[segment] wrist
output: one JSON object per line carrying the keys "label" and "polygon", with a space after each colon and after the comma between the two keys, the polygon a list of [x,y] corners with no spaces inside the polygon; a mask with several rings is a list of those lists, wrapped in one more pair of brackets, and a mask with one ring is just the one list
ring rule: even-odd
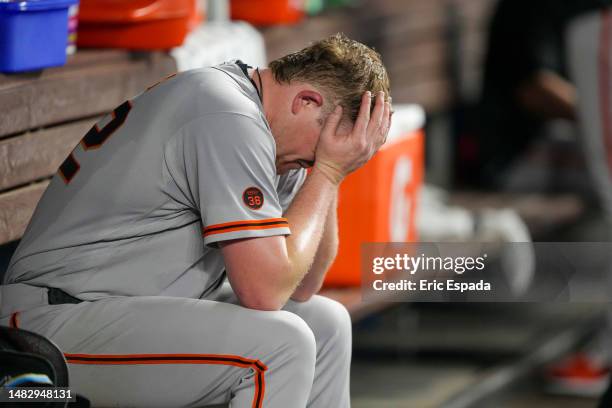
{"label": "wrist", "polygon": [[322,161],[316,161],[313,170],[318,172],[322,174],[330,182],[335,186],[339,186],[344,178],[344,174],[339,170],[333,166],[326,163]]}

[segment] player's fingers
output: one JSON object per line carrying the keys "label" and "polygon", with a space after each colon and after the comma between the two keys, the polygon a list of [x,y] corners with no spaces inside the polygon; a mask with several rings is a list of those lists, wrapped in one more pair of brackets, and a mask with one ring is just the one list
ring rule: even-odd
{"label": "player's fingers", "polygon": [[373,111],[371,117],[370,121],[368,125],[368,133],[378,132],[382,124],[385,105],[385,95],[383,91],[377,93],[375,101],[375,106]]}
{"label": "player's fingers", "polygon": [[[393,109],[391,106],[391,110],[389,118],[389,127],[387,133],[387,138],[392,126],[393,114]],[[386,138],[385,141],[386,143]]]}
{"label": "player's fingers", "polygon": [[[383,118],[383,122],[377,133],[377,142],[376,146],[377,150],[385,143],[387,138],[388,132],[388,121],[384,119]],[[388,113],[388,102],[385,102],[385,116],[388,116],[387,111]]]}
{"label": "player's fingers", "polygon": [[353,133],[360,135],[366,131],[370,118],[371,96],[371,92],[367,90],[362,97],[361,102],[360,109],[356,120],[353,129]]}
{"label": "player's fingers", "polygon": [[334,110],[327,118],[322,131],[323,134],[328,134],[331,136],[335,135],[341,121],[342,117],[342,112],[343,110],[341,105],[336,105]]}
{"label": "player's fingers", "polygon": [[385,101],[384,108],[383,117],[380,129],[380,133],[382,138],[382,143],[384,144],[386,140],[390,126],[390,117],[391,105],[390,101],[386,102]]}

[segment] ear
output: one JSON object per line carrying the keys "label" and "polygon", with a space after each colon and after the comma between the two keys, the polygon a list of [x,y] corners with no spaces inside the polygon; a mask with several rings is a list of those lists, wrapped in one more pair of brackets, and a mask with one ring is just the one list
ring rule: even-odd
{"label": "ear", "polygon": [[319,93],[315,91],[311,90],[302,90],[296,94],[292,102],[292,113],[295,114],[299,113],[302,109],[310,107],[320,108],[323,104],[323,96]]}

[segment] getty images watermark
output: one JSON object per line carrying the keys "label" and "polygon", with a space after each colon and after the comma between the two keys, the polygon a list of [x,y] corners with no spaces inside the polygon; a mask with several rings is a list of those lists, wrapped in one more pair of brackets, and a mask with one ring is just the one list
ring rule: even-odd
{"label": "getty images watermark", "polygon": [[[422,253],[416,256],[396,253],[393,257],[378,256],[372,259],[372,274],[381,275],[385,273],[403,272],[412,275],[419,273],[435,271],[443,271],[460,275],[468,271],[483,271],[485,267],[486,253],[481,256],[475,257],[427,256]],[[433,279],[421,278],[417,280],[403,279],[387,282],[381,278],[373,281],[372,288],[377,291],[383,290],[434,291],[486,291],[491,291],[491,284],[481,279],[477,282],[462,282],[451,279],[440,281]]]}
{"label": "getty images watermark", "polygon": [[577,302],[610,301],[612,274],[612,243],[605,242],[575,243],[507,243],[501,244],[461,243],[365,243],[361,247],[362,291],[364,300],[429,301],[540,301]]}

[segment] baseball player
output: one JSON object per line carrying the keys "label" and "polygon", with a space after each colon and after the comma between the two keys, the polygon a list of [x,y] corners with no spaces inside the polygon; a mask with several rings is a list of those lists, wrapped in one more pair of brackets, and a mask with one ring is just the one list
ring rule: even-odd
{"label": "baseball player", "polygon": [[[385,140],[390,123],[389,81],[379,55],[364,45],[337,34],[271,63],[268,69],[252,69],[239,61],[182,73],[171,77],[123,104],[94,126],[61,166],[38,205],[25,234],[10,263],[2,290],[0,324],[24,328],[47,336],[66,353],[72,385],[96,406],[164,407],[197,406],[230,402],[232,407],[348,407],[351,348],[351,322],[344,306],[316,294],[337,249],[336,201],[338,186],[345,176],[368,161]],[[221,298],[225,277],[231,285],[234,301]],[[305,167],[313,167],[307,178]]]}

